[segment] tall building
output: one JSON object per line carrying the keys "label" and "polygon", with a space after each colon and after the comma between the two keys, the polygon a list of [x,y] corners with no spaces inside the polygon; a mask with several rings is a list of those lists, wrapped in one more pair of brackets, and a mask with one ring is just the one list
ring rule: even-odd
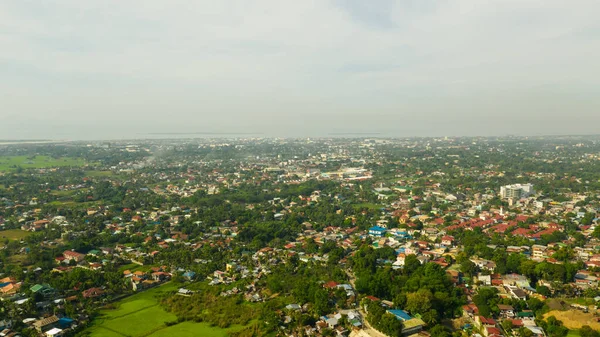
{"label": "tall building", "polygon": [[508,198],[517,199],[527,197],[534,193],[534,189],[532,184],[514,184],[512,185],[508,185],[500,187],[500,194],[501,198]]}

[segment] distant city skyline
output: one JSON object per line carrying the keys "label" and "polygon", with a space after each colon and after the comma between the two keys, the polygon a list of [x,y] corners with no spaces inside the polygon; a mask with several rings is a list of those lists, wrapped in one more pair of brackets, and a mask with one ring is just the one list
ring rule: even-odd
{"label": "distant city skyline", "polygon": [[597,134],[600,121],[600,26],[598,1],[480,0],[437,1],[433,0],[383,1],[342,0],[170,1],[63,0],[38,2],[4,1],[0,6],[0,139],[61,139],[78,140],[164,138],[171,134],[194,136],[204,134],[254,134],[266,137],[324,137],[347,134],[376,135],[383,137],[445,136],[560,135]]}

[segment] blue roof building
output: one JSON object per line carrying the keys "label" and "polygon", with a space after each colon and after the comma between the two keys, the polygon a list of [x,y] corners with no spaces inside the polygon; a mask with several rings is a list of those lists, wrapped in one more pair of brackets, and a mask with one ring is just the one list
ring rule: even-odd
{"label": "blue roof building", "polygon": [[407,321],[413,318],[408,314],[408,313],[403,310],[397,309],[391,309],[386,311],[390,313],[393,315],[398,319],[403,321]]}
{"label": "blue roof building", "polygon": [[425,324],[420,318],[415,318],[410,316],[406,311],[398,309],[391,309],[386,311],[395,316],[398,320],[402,321],[403,326],[402,333],[403,336],[408,336],[420,332],[423,328]]}
{"label": "blue roof building", "polygon": [[382,237],[385,234],[386,230],[385,228],[377,226],[372,226],[368,231],[369,235],[378,237]]}
{"label": "blue roof building", "polygon": [[68,317],[64,317],[59,319],[58,324],[62,329],[70,328],[71,326],[74,322],[74,320]]}
{"label": "blue roof building", "polygon": [[196,274],[196,273],[192,271],[189,271],[185,272],[182,276],[187,279],[190,280],[194,279],[194,278]]}

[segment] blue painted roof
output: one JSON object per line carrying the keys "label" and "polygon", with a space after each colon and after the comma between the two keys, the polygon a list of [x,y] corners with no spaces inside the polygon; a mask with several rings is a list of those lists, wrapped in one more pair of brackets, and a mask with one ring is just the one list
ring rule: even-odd
{"label": "blue painted roof", "polygon": [[412,318],[408,313],[403,310],[397,309],[394,309],[390,310],[386,310],[390,313],[396,316],[397,318],[402,320],[405,321],[412,319]]}
{"label": "blue painted roof", "polygon": [[384,231],[387,229],[378,226],[374,226],[370,228],[369,231]]}

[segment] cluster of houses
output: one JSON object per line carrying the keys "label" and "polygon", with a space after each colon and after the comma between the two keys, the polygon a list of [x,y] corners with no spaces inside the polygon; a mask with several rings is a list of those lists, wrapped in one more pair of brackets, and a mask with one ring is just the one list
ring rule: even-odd
{"label": "cluster of houses", "polygon": [[[374,248],[391,247],[397,253],[394,261],[380,261],[402,269],[409,255],[414,255],[422,263],[433,262],[446,268],[461,249],[460,244],[449,233],[456,230],[470,231],[481,230],[484,235],[508,235],[531,241],[532,245],[500,247],[510,253],[520,253],[536,262],[562,263],[552,256],[562,247],[572,244],[576,238],[570,237],[562,242],[544,244],[542,237],[565,232],[565,226],[557,223],[567,215],[571,217],[586,240],[586,244],[574,249],[574,260],[583,262],[585,268],[578,271],[572,286],[582,290],[598,287],[598,273],[593,271],[600,266],[599,244],[591,237],[599,222],[595,217],[591,224],[580,223],[590,213],[597,214],[600,210],[590,205],[580,204],[590,196],[583,193],[564,193],[568,201],[542,200],[536,195],[511,199],[509,206],[513,211],[483,206],[498,196],[497,192],[490,190],[477,193],[461,186],[451,193],[445,192],[443,182],[447,174],[436,170],[426,180],[423,172],[417,172],[413,178],[401,177],[389,187],[380,182],[372,190],[380,207],[380,216],[372,219],[372,227],[366,229],[355,224],[346,227],[314,226],[310,222],[303,223],[303,230],[295,240],[284,244],[282,248],[262,248],[252,256],[251,265],[232,260],[224,269],[212,272],[206,280],[212,285],[229,285],[242,278],[253,280],[244,288],[233,287],[222,292],[223,297],[243,293],[247,301],[256,302],[264,300],[257,282],[285,257],[296,253],[302,262],[327,262],[328,254],[305,253],[301,248],[309,241],[319,244],[330,242],[350,250],[356,249],[357,240],[370,240]],[[267,181],[283,184],[295,184],[313,179],[339,181],[342,188],[350,188],[353,182],[374,179],[368,164],[380,163],[374,158],[356,159],[343,145],[326,143],[319,152],[299,159],[257,159],[251,163],[243,161],[237,163],[233,172],[224,172],[216,164],[198,160],[185,171],[140,173],[138,178],[160,183],[143,191],[163,195],[192,196],[199,191],[217,195],[223,187],[231,188],[247,183],[258,184]],[[182,205],[143,210],[119,209],[120,215],[104,221],[103,232],[110,235],[123,234],[142,239],[143,243],[136,246],[101,247],[85,252],[68,250],[56,257],[53,272],[65,274],[78,267],[101,272],[108,263],[129,261],[143,265],[172,245],[183,245],[192,250],[208,245],[221,245],[225,248],[239,234],[240,226],[235,220],[226,220],[211,227],[209,232],[193,238],[177,230],[177,226],[193,216],[196,210]],[[62,241],[90,234],[65,216],[44,214],[36,197],[17,202],[2,198],[2,204],[16,214],[18,225],[23,230],[34,232],[51,229],[60,231]],[[521,299],[538,295],[523,275],[495,275],[496,263],[472,256],[470,260],[482,271],[475,279],[478,284],[496,287],[502,297]],[[196,278],[193,271],[164,266],[126,270],[122,274],[136,291],[162,284],[178,272],[190,281]],[[300,207],[322,202],[326,194],[316,190],[291,200],[276,197],[266,202],[276,220],[283,219]],[[323,317],[315,325],[305,329],[313,335],[328,327],[341,335],[348,334],[337,322],[345,315],[355,328],[360,328],[363,322],[358,311],[349,311]],[[75,323],[69,317],[49,316],[26,322],[48,336],[60,336]],[[515,312],[508,306],[501,306],[501,318],[513,319],[513,326],[524,326],[540,337],[544,333],[534,322],[529,312]],[[479,316],[473,303],[464,307],[466,315],[472,317],[485,336],[501,336],[501,330],[496,321]],[[23,283],[13,277],[5,277],[0,280],[0,295],[18,301]],[[423,328],[416,319],[405,312],[390,307],[388,311],[404,323],[407,335]],[[461,173],[477,178],[501,177],[504,173],[493,166],[483,171],[457,166]],[[45,284],[35,284],[29,290],[47,300],[60,300],[53,289]],[[111,206],[90,206],[85,213],[89,217],[100,217],[115,213]],[[107,291],[101,287],[80,290],[84,298],[101,298]],[[324,167],[330,161],[349,160],[353,165],[328,172]],[[328,283],[324,287],[344,290],[349,298],[357,296],[350,285]],[[58,191],[85,190],[86,184],[58,185]],[[523,173],[529,179],[563,179],[543,173]],[[351,142],[359,149],[374,149],[376,142],[366,141]],[[447,273],[457,285],[461,283],[461,275],[457,270],[447,269]],[[168,235],[159,235],[151,229],[166,224]],[[297,304],[289,304],[288,311],[305,310]],[[415,193],[413,186],[424,181],[421,193]],[[392,218],[402,228],[389,228]],[[178,292],[184,296],[191,295],[190,291],[183,288]],[[543,216],[544,221],[531,221],[533,216]],[[351,202],[336,195],[335,202]],[[211,144],[206,146],[213,148],[231,144]],[[122,168],[134,167],[129,163],[117,165]],[[449,164],[456,163],[457,158],[451,157]],[[0,217],[0,227],[7,221]],[[254,209],[255,205],[247,204],[247,209]],[[2,331],[0,337],[10,335]],[[178,167],[178,162],[167,167]]]}

